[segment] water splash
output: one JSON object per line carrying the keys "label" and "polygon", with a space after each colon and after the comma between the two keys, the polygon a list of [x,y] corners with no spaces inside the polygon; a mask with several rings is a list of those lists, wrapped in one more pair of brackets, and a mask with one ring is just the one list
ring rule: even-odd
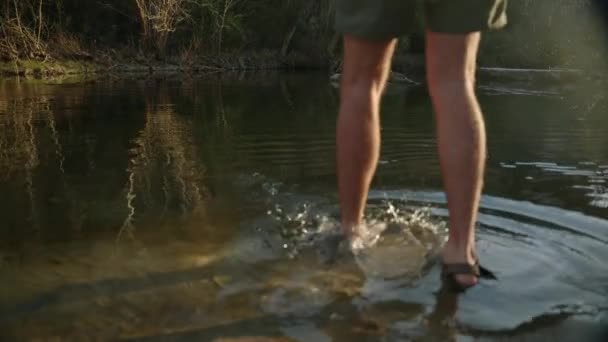
{"label": "water splash", "polygon": [[335,251],[317,251],[333,255],[324,259],[340,258],[347,254],[351,255],[368,278],[393,278],[405,276],[411,277],[420,273],[445,242],[447,235],[447,228],[445,223],[432,216],[431,207],[410,207],[407,201],[385,200],[378,203],[373,201],[368,204],[368,211],[364,224],[356,228],[353,237],[347,240],[341,235],[339,221],[327,205],[305,201],[301,203],[277,203],[266,213],[275,225],[269,229],[274,230],[279,236],[281,247],[289,258],[295,258],[301,251],[312,249],[331,248]]}
{"label": "water splash", "polygon": [[368,279],[374,279],[387,280],[399,278],[414,279],[420,275],[434,259],[447,237],[447,228],[445,223],[432,216],[431,208],[427,207],[418,208],[408,206],[406,202],[389,201],[385,199],[382,211],[376,208],[377,216],[372,216],[367,225],[367,240],[353,248],[355,260]]}
{"label": "water splash", "polygon": [[314,246],[316,241],[325,236],[339,233],[339,227],[337,220],[321,209],[317,208],[315,204],[306,202],[288,208],[284,205],[279,204],[275,204],[273,209],[268,210],[267,214],[273,220],[276,225],[277,232],[282,240],[282,247],[286,252],[288,257],[292,258],[298,255],[301,250],[308,247]]}

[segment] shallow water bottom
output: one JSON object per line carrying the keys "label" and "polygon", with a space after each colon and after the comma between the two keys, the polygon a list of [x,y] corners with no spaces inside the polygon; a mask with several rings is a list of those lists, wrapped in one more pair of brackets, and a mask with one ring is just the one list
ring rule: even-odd
{"label": "shallow water bottom", "polygon": [[[188,240],[144,235],[140,241],[99,240],[93,244],[59,244],[53,248],[31,249],[19,256],[6,256],[2,274],[2,334],[15,340],[97,340],[174,341],[266,338],[270,340],[319,341],[433,341],[456,340],[503,341],[538,341],[555,338],[560,341],[598,341],[606,322],[606,266],[592,252],[607,253],[596,240],[579,236],[575,240],[567,230],[543,232],[543,246],[533,247],[541,238],[534,233],[549,223],[533,213],[543,213],[565,225],[566,219],[582,224],[607,224],[594,218],[553,208],[489,197],[484,198],[478,237],[478,249],[482,263],[490,265],[499,278],[495,281],[486,280],[461,295],[442,287],[437,260],[425,256],[440,245],[436,236],[444,234],[444,210],[440,204],[429,208],[428,203],[443,201],[440,193],[407,193],[407,203],[392,198],[389,192],[371,193],[372,213],[378,217],[380,212],[392,216],[392,225],[400,224],[399,233],[385,231],[377,245],[365,250],[366,259],[343,254],[331,265],[322,264],[314,245],[292,241],[293,248],[284,248],[287,240],[263,233],[257,228],[276,212],[249,221],[250,228],[223,241]],[[519,229],[504,224],[515,224],[507,218],[525,207],[530,224],[518,223]],[[308,226],[323,208],[315,208],[316,215],[300,216],[299,225]],[[376,196],[384,199],[374,202]]]}
{"label": "shallow water bottom", "polygon": [[384,97],[381,159],[369,199],[368,220],[388,226],[375,246],[356,257],[342,252],[332,265],[321,262],[317,243],[336,229],[337,203],[335,196],[334,136],[337,93],[325,75],[222,76],[210,79],[145,79],[98,81],[80,84],[0,83],[0,211],[0,340],[73,340],[228,341],[232,340],[317,341],[604,341],[601,330],[608,325],[608,218],[606,201],[608,174],[608,103],[603,89],[577,84],[547,86],[533,81],[479,85],[480,100],[487,119],[489,157],[485,191],[478,220],[477,248],[482,264],[498,275],[459,295],[443,290],[435,256],[445,239],[447,212],[436,158],[432,111],[427,95],[420,87],[393,88]]}

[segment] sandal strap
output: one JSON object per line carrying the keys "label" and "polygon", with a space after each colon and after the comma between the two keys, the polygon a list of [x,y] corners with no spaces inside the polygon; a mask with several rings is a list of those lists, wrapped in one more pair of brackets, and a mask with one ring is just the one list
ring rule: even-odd
{"label": "sandal strap", "polygon": [[478,264],[472,265],[465,263],[457,263],[455,264],[443,264],[442,271],[443,275],[472,275],[476,277],[480,277],[480,269]]}
{"label": "sandal strap", "polygon": [[486,268],[478,264],[479,269],[480,273],[480,277],[483,278],[489,279],[496,280],[498,279],[496,275],[493,272]]}

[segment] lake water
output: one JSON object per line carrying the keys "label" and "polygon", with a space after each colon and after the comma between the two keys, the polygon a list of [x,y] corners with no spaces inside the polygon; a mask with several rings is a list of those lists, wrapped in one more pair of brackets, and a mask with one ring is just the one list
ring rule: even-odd
{"label": "lake water", "polygon": [[391,86],[384,97],[382,120],[382,157],[369,199],[368,219],[397,226],[363,259],[343,254],[333,266],[321,262],[316,242],[336,227],[337,207],[335,190],[334,135],[338,94],[326,75],[310,74],[217,75],[202,78],[175,77],[130,77],[56,82],[0,80],[0,335],[7,340],[255,341],[353,341],[545,341],[601,341],[601,330],[608,325],[608,104],[605,81],[589,80],[553,81],[504,77],[480,79],[478,89],[488,126],[488,168],[478,227],[478,250],[482,263],[496,273],[498,281],[485,281],[460,296],[441,289],[438,264],[427,257],[445,238],[447,212],[436,158],[432,111],[424,87]]}

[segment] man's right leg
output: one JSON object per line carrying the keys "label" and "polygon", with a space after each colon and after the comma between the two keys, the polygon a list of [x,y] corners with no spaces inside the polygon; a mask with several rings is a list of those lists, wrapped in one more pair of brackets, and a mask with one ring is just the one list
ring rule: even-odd
{"label": "man's right leg", "polygon": [[386,82],[395,45],[397,39],[375,40],[368,40],[344,35],[344,60],[340,94],[340,106],[337,127],[337,158],[338,184],[342,229],[346,235],[357,234],[357,227],[362,224],[364,210],[370,184],[375,171],[380,149],[380,130],[379,115],[381,95]]}
{"label": "man's right leg", "polygon": [[[444,186],[447,195],[449,215],[449,238],[442,255],[444,262],[452,264],[466,263],[472,266],[475,262],[475,242],[474,229],[483,181],[486,152],[485,129],[481,111],[474,92],[476,60],[480,33],[455,34],[427,32],[427,74],[429,89],[435,113],[440,164]],[[474,275],[456,275],[455,280],[465,287],[473,285],[478,281]]]}

